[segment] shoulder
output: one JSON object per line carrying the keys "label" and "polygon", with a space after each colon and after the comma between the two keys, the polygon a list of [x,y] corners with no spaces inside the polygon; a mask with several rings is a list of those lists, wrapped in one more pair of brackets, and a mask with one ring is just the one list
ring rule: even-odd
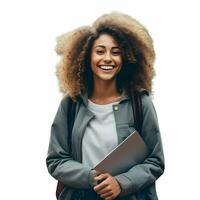
{"label": "shoulder", "polygon": [[61,100],[61,104],[63,104],[68,102],[72,100],[72,98],[68,95],[64,95]]}
{"label": "shoulder", "polygon": [[146,91],[144,91],[140,93],[140,97],[142,102],[142,104],[147,104],[151,102],[152,102],[152,98],[150,94]]}
{"label": "shoulder", "polygon": [[60,105],[62,109],[66,112],[69,108],[69,107],[73,106],[71,105],[75,103],[75,101],[68,95],[67,95],[63,96],[63,98],[61,100]]}
{"label": "shoulder", "polygon": [[148,91],[144,89],[143,89],[139,91],[138,92],[139,97],[140,95],[141,101],[143,106],[149,106],[147,105],[152,104],[152,97]]}
{"label": "shoulder", "polygon": [[152,99],[152,95],[145,93],[144,92],[141,96],[142,107],[143,113],[144,114],[148,114],[155,115],[155,117],[157,116],[154,104]]}
{"label": "shoulder", "polygon": [[66,94],[66,96],[65,94],[61,100],[61,103],[70,103],[68,102],[73,103],[78,103],[76,102],[80,101],[81,97],[80,99],[80,95],[78,95],[74,97],[72,97],[68,94]]}

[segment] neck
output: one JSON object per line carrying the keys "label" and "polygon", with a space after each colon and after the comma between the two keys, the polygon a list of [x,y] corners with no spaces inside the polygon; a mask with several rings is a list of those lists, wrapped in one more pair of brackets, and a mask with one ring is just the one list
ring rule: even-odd
{"label": "neck", "polygon": [[94,80],[94,85],[93,92],[90,98],[93,102],[100,104],[102,104],[111,103],[119,100],[121,95],[120,94],[117,90],[116,85],[116,81],[114,80],[108,84],[109,83],[105,81],[99,82],[99,80],[97,85]]}

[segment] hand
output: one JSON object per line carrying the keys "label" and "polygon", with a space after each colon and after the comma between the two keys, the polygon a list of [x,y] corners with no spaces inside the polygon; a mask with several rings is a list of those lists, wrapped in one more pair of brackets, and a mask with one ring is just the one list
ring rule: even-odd
{"label": "hand", "polygon": [[95,181],[100,182],[99,184],[94,187],[94,189],[100,196],[100,197],[105,199],[106,200],[111,200],[115,198],[120,194],[121,190],[121,188],[119,184],[115,178],[116,177],[114,177],[107,173],[106,173],[98,175],[98,176],[94,177]]}

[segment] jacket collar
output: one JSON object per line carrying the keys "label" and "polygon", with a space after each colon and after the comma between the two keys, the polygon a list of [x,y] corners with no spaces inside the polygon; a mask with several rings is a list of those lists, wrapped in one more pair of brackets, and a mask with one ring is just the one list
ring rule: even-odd
{"label": "jacket collar", "polygon": [[[82,93],[80,93],[79,96],[81,99],[83,103],[87,108],[88,104],[88,93],[86,92]],[[124,101],[131,99],[130,98],[126,92],[124,91],[123,90],[121,98],[119,103],[123,102]]]}

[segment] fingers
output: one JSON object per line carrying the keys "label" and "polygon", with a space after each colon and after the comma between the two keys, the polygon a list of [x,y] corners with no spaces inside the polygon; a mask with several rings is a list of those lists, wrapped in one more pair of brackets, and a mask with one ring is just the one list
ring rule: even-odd
{"label": "fingers", "polygon": [[110,192],[111,190],[109,186],[109,185],[106,187],[105,187],[102,189],[96,192],[99,194],[104,194]]}
{"label": "fingers", "polygon": [[104,199],[105,198],[112,197],[114,194],[110,187],[108,185],[108,187],[101,190],[96,193],[98,193],[100,197]]}
{"label": "fingers", "polygon": [[111,198],[113,194],[112,192],[108,192],[104,194],[101,194],[100,197],[104,199],[107,198]]}
{"label": "fingers", "polygon": [[110,175],[107,173],[103,173],[105,174],[101,174],[97,176],[93,179],[95,179],[95,181],[99,182],[97,181],[101,181],[109,177]]}
{"label": "fingers", "polygon": [[98,184],[98,185],[94,187],[94,189],[98,194],[99,192],[100,191],[104,188],[108,186],[108,183],[106,181],[102,181],[102,182]]}
{"label": "fingers", "polygon": [[100,197],[106,200],[114,199],[114,198],[120,194],[121,190],[121,189],[118,183],[115,178],[110,175],[111,174],[105,173],[106,174],[101,174],[94,179],[99,182],[101,182],[93,188],[97,193]]}
{"label": "fingers", "polygon": [[93,188],[97,190],[102,189],[103,185],[100,185],[101,182],[110,176],[109,174],[105,173],[106,174],[101,174],[95,177],[94,180],[97,184],[98,186],[98,187]]}

